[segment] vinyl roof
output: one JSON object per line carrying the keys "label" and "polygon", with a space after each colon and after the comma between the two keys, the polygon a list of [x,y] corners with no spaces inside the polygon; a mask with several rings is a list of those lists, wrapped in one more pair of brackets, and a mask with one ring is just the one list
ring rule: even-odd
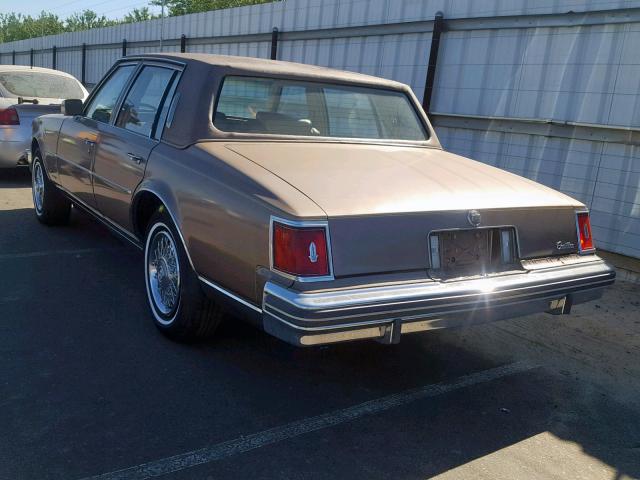
{"label": "vinyl roof", "polygon": [[[217,130],[212,123],[213,104],[218,91],[225,77],[231,75],[284,78],[303,81],[313,81],[331,83],[350,84],[354,86],[373,87],[401,91],[412,97],[419,114],[425,125],[429,125],[427,118],[419,108],[417,100],[407,85],[394,81],[353,72],[349,72],[311,65],[246,57],[191,53],[150,53],[125,57],[115,64],[134,60],[164,60],[181,63],[185,67],[176,91],[177,100],[172,124],[164,129],[162,140],[178,147],[183,148],[203,140],[216,139],[248,139],[248,135]],[[287,136],[267,135],[271,139],[291,141],[295,136]],[[433,130],[429,127],[430,139],[427,143],[437,144]],[[264,139],[256,135],[255,138]]]}
{"label": "vinyl roof", "polygon": [[297,77],[308,77],[318,80],[326,80],[365,84],[397,89],[405,87],[402,83],[369,75],[317,66],[291,62],[270,60],[258,58],[196,53],[154,53],[138,55],[134,57],[153,58],[161,58],[183,62],[187,64],[194,63],[207,64],[218,68],[257,74],[285,76],[289,75]]}

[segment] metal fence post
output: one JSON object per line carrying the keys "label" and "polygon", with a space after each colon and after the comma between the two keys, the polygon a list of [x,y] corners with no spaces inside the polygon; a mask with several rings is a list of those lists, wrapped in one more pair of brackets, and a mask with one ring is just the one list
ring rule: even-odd
{"label": "metal fence post", "polygon": [[30,67],[33,68],[34,64],[34,51],[32,47],[30,50]]}
{"label": "metal fence post", "polygon": [[81,83],[86,86],[86,43],[82,43],[81,58]]}
{"label": "metal fence post", "polygon": [[271,60],[275,60],[277,59],[278,37],[279,32],[277,27],[274,27],[272,31],[271,42],[271,53],[270,58]]}
{"label": "metal fence post", "polygon": [[16,53],[14,49],[12,52],[12,64],[15,65],[16,63]]}
{"label": "metal fence post", "polygon": [[180,38],[180,51],[181,53],[185,53],[186,51],[186,35],[184,34],[182,34]]}
{"label": "metal fence post", "polygon": [[57,69],[57,47],[54,45],[52,48],[52,69]]}
{"label": "metal fence post", "polygon": [[438,12],[435,16],[434,21],[431,44],[430,52],[427,71],[425,84],[425,88],[423,100],[423,108],[426,113],[430,113],[431,102],[435,78],[437,64],[437,60],[441,35],[444,28],[443,12]]}
{"label": "metal fence post", "polygon": [[125,57],[127,54],[127,41],[128,40],[124,39],[122,41],[122,57]]}

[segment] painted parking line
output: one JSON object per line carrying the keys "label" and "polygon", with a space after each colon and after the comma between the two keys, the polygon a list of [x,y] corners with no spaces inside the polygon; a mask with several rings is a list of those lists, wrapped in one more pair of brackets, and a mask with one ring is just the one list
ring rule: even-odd
{"label": "painted parking line", "polygon": [[537,367],[523,362],[518,362],[463,376],[449,383],[441,383],[429,385],[386,396],[332,412],[300,420],[267,430],[203,448],[131,467],[83,479],[84,480],[122,480],[147,479],[187,469],[192,467],[217,461],[282,441],[358,419],[365,416],[379,413],[420,400],[445,394],[468,387],[488,382],[508,376],[528,371]]}
{"label": "painted parking line", "polygon": [[97,248],[75,249],[61,250],[41,251],[6,254],[0,254],[0,261],[7,260],[32,258],[52,256],[75,255],[81,255],[112,251],[124,250],[124,247],[113,247],[109,248]]}

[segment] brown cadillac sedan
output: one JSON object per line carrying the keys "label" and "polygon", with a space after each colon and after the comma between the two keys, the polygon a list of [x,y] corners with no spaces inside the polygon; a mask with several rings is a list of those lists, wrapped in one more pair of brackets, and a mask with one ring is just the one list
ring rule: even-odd
{"label": "brown cadillac sedan", "polygon": [[565,195],[519,176],[443,151],[433,129],[409,87],[396,82],[358,74],[284,62],[198,54],[159,54],[124,58],[117,62],[86,100],[65,100],[61,114],[46,115],[34,120],[31,156],[35,213],[44,224],[66,223],[72,205],[87,211],[144,252],[144,278],[150,310],[157,327],[173,338],[184,340],[212,334],[226,311],[235,310],[274,336],[299,346],[369,338],[396,344],[402,334],[479,323],[538,312],[569,314],[572,305],[598,298],[615,277],[614,271],[596,255],[586,206]]}

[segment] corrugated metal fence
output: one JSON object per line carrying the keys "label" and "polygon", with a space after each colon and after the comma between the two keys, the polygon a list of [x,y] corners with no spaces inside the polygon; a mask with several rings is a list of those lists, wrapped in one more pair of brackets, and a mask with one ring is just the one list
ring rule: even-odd
{"label": "corrugated metal fence", "polygon": [[430,113],[442,143],[447,149],[537,180],[580,199],[592,209],[595,235],[601,248],[640,258],[640,0],[512,0],[287,0],[275,3],[168,18],[140,23],[0,44],[0,63],[57,67],[93,84],[124,53],[133,54],[159,51],[162,30],[162,50],[216,53],[269,58],[275,52],[278,59],[336,67],[395,79],[411,85],[419,98],[423,97],[435,14],[442,11],[444,20]]}

